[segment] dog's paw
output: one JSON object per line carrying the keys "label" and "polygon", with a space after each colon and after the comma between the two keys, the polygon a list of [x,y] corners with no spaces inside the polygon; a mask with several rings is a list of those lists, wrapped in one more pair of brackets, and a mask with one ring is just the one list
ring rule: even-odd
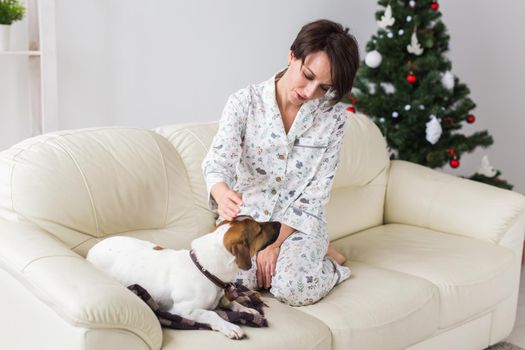
{"label": "dog's paw", "polygon": [[242,339],[245,335],[242,329],[238,326],[234,324],[227,324],[223,325],[217,329],[219,331],[231,339]]}

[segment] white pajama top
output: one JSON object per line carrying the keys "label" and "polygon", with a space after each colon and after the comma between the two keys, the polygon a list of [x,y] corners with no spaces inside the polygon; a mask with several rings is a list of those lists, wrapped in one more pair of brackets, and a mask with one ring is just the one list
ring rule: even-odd
{"label": "white pajama top", "polygon": [[318,99],[305,102],[300,108],[287,135],[276,100],[275,82],[276,74],[269,80],[240,90],[229,97],[221,117],[218,131],[204,160],[202,166],[208,191],[210,209],[216,212],[217,204],[210,194],[211,187],[218,182],[225,182],[228,186],[242,195],[243,203],[239,213],[250,215],[258,221],[278,221],[307,234],[327,234],[324,208],[328,200],[338,162],[347,114],[344,104],[339,103],[329,109],[328,96]]}

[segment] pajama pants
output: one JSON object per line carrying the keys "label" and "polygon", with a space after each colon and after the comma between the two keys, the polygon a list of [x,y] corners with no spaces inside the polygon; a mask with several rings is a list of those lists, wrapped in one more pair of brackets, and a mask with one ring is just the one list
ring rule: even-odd
{"label": "pajama pants", "polygon": [[[328,294],[335,285],[349,278],[351,273],[349,268],[338,264],[326,256],[329,241],[326,236],[306,234],[297,230],[282,243],[276,266],[275,274],[272,278],[270,293],[280,301],[293,306],[300,306],[313,304]],[[235,281],[251,289],[257,289],[256,263],[255,256],[252,260],[252,268],[247,271],[241,271],[236,277]]]}

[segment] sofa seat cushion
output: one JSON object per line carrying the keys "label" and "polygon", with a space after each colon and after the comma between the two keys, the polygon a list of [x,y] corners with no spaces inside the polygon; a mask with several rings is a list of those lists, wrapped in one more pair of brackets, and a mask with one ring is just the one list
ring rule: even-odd
{"label": "sofa seat cushion", "polygon": [[203,330],[180,330],[164,329],[162,350],[193,349],[207,349],[220,350],[224,349],[277,350],[327,350],[331,349],[331,336],[329,328],[316,318],[301,312],[272,298],[263,297],[264,302],[270,307],[264,309],[269,324],[267,328],[242,327],[247,337],[241,340],[232,340],[218,332]]}
{"label": "sofa seat cushion", "polygon": [[346,264],[352,268],[352,277],[334,288],[326,297],[316,304],[295,308],[316,317],[328,326],[332,334],[332,349],[361,349],[374,350],[403,349],[428,337],[437,330],[439,319],[439,293],[436,287],[426,280],[402,273],[379,268],[355,261],[351,261]]}
{"label": "sofa seat cushion", "polygon": [[511,250],[485,241],[436,231],[415,226],[396,224],[389,224],[366,230],[334,242],[349,259],[367,263],[371,265],[404,273],[428,280],[438,287],[440,292],[440,328],[446,328],[486,311],[508,296],[512,293],[514,256]]}

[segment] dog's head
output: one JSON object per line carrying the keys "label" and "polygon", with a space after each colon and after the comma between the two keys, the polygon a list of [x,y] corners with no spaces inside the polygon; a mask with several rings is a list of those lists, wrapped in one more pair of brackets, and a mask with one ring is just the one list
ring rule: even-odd
{"label": "dog's head", "polygon": [[223,221],[218,226],[229,223],[229,227],[223,238],[224,245],[229,252],[236,257],[235,261],[239,269],[248,270],[252,267],[251,259],[256,253],[274,242],[279,235],[281,223],[277,222],[260,222],[256,221],[251,217],[243,214],[232,221]]}

